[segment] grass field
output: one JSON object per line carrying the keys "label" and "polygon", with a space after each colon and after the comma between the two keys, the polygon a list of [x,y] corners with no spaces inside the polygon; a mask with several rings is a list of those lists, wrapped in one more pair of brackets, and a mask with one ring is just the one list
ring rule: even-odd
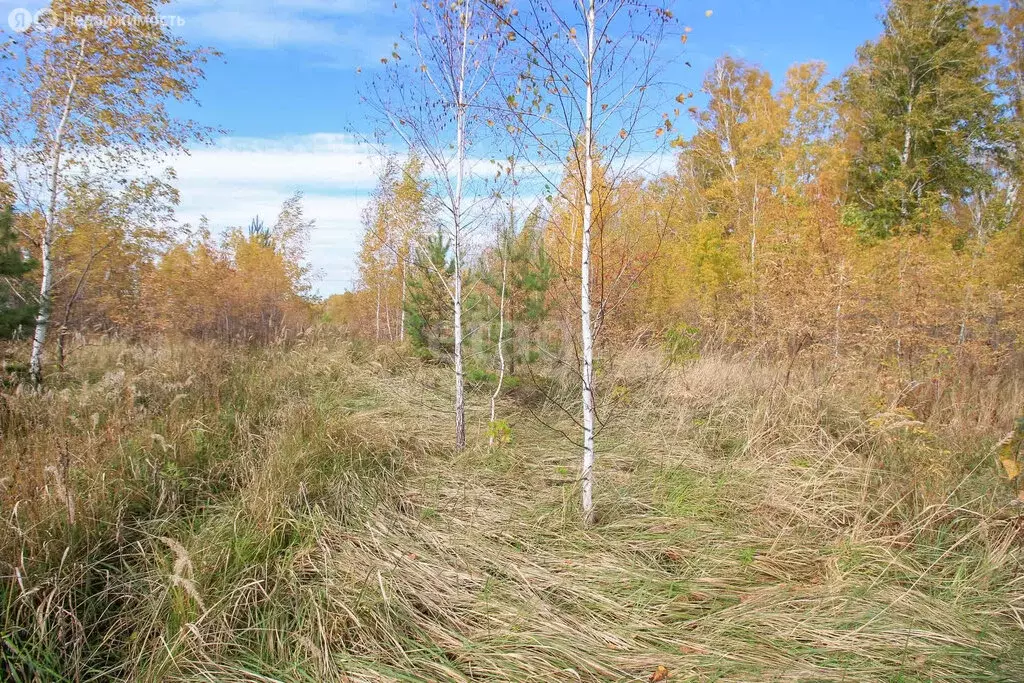
{"label": "grass field", "polygon": [[[487,447],[486,385],[471,393],[470,449],[452,453],[447,372],[383,351],[310,338],[291,348],[247,351],[183,344],[141,348],[105,344],[83,350],[47,393],[5,395],[0,409],[3,534],[0,538],[0,663],[5,681],[643,681],[660,679],[702,681],[1024,681],[1024,579],[1020,511],[992,453],[1000,434],[990,430],[950,431],[878,401],[868,389],[796,373],[786,383],[779,368],[707,358],[661,372],[653,355],[628,359],[603,377],[616,401],[599,441],[596,526],[583,530],[577,510],[577,450],[559,431],[574,432],[570,420],[524,385],[511,390],[498,407],[511,426],[512,443]],[[551,380],[548,393],[574,396],[572,388]]]}

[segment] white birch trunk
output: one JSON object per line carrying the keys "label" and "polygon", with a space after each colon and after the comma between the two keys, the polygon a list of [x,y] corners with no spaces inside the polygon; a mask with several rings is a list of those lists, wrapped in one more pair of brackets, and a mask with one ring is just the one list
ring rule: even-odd
{"label": "white birch trunk", "polygon": [[503,349],[504,315],[507,274],[507,256],[502,252],[502,276],[499,305],[499,327],[497,343],[499,366],[498,382],[495,390],[491,397],[490,410],[491,434],[489,440],[489,445],[494,446],[494,425],[496,418],[496,402],[502,388],[505,371],[505,361]]}
{"label": "white birch trunk", "polygon": [[51,300],[50,295],[53,282],[53,264],[52,247],[56,228],[60,173],[60,168],[64,139],[72,108],[72,104],[79,77],[79,71],[84,60],[86,42],[82,40],[77,61],[64,100],[62,114],[54,134],[50,155],[49,184],[49,199],[41,243],[41,258],[42,272],[39,307],[33,337],[30,361],[30,376],[37,386],[42,383],[42,366],[44,345],[50,321]]}
{"label": "white birch trunk", "polygon": [[[909,122],[909,118],[912,114],[913,108],[913,99],[907,102],[906,113],[908,120],[905,126],[903,146],[900,157],[901,163],[901,167],[905,168],[909,164],[912,138],[912,130]],[[911,88],[911,93],[910,97],[912,97],[913,90]]]}
{"label": "white birch trunk", "polygon": [[[54,212],[52,208],[48,213],[45,222],[41,248],[42,277],[40,287],[40,300],[33,337],[30,361],[30,376],[36,385],[42,384],[42,366],[43,350],[48,329],[50,314],[50,290],[52,286],[53,270],[51,248],[54,229]],[[52,199],[51,206],[55,204],[56,200]]]}
{"label": "white birch trunk", "polygon": [[582,218],[581,273],[581,318],[582,372],[583,436],[583,453],[581,477],[583,524],[590,527],[594,520],[593,496],[595,449],[594,443],[595,409],[593,386],[593,334],[591,318],[590,274],[591,240],[593,201],[593,131],[595,32],[596,15],[595,0],[589,0],[586,15],[587,45],[586,70],[586,92],[584,130],[584,210]]}
{"label": "white birch trunk", "polygon": [[463,23],[463,34],[461,44],[461,61],[458,75],[456,111],[456,182],[453,200],[454,246],[454,268],[453,304],[455,395],[455,407],[456,449],[461,450],[465,448],[466,442],[463,353],[461,253],[462,245],[462,218],[461,209],[464,179],[466,110],[464,99],[464,92],[466,72],[468,33],[471,17],[467,16]]}
{"label": "white birch trunk", "polygon": [[[909,119],[912,114],[913,106],[913,83],[911,83],[911,87],[909,95],[910,99],[907,104],[906,110],[907,120],[905,126],[903,146],[900,156],[901,164],[901,168],[905,170],[909,164],[911,156],[911,146],[913,137]],[[907,195],[904,193],[901,199],[901,217],[905,220],[908,216]]]}

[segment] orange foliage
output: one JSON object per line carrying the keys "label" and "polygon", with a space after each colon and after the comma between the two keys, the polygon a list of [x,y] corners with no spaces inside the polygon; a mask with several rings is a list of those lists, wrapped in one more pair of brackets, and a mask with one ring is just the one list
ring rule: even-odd
{"label": "orange foliage", "polygon": [[[300,247],[294,242],[304,239],[309,226],[300,227],[296,234],[290,234],[288,221],[280,218],[274,232],[247,234],[237,229],[230,231],[220,245],[213,243],[208,232],[191,241],[176,245],[165,254],[144,287],[144,298],[152,316],[152,325],[158,332],[183,334],[195,337],[247,342],[268,342],[303,329],[311,323],[312,307],[307,297],[306,268],[294,260]],[[281,217],[287,219],[287,206]]]}

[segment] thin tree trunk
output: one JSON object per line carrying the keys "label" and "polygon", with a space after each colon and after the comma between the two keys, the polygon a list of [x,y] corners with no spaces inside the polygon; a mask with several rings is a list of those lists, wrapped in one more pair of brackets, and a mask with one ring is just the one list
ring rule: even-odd
{"label": "thin tree trunk", "polygon": [[[901,159],[901,165],[904,169],[908,166],[910,159],[912,136],[912,130],[908,121],[905,126],[903,147],[900,159]],[[907,103],[906,112],[908,119],[912,113],[913,107],[913,101],[911,100]]]}
{"label": "thin tree trunk", "polygon": [[837,300],[834,321],[834,358],[838,360],[840,353],[841,326],[843,298],[845,279],[845,272],[844,274],[845,261],[841,261],[839,265],[839,278]]}
{"label": "thin tree trunk", "polygon": [[[907,121],[905,124],[903,147],[900,157],[901,163],[901,167],[905,172],[910,163],[913,137],[909,119],[912,113],[913,107],[913,84],[912,82],[906,109]],[[909,217],[909,213],[907,203],[907,196],[905,192],[901,198],[901,217],[904,221]]]}
{"label": "thin tree trunk", "polygon": [[[568,318],[562,326],[562,344],[560,358],[562,362],[568,363],[570,351],[572,349],[574,342]],[[569,243],[569,252],[568,269],[571,271],[575,264],[576,251],[577,224],[576,207],[574,204],[571,219],[571,231]]]}
{"label": "thin tree trunk", "polygon": [[400,343],[404,343],[405,337],[405,333],[406,309],[405,311],[407,292],[407,263],[409,250],[407,246],[403,256],[401,266],[401,307],[400,322],[399,339]]}
{"label": "thin tree trunk", "polygon": [[898,368],[902,367],[903,345],[903,340],[902,325],[903,321],[902,312],[904,285],[904,270],[903,245],[901,242],[897,256],[898,261],[897,266],[898,271],[897,278],[897,296],[895,321],[896,343],[896,363]]}
{"label": "thin tree trunk", "polygon": [[462,304],[462,273],[461,269],[462,229],[461,207],[464,179],[466,110],[464,99],[465,78],[470,18],[467,16],[463,23],[463,37],[461,43],[461,57],[456,107],[456,150],[457,160],[456,183],[453,205],[454,235],[454,285],[453,300],[455,395],[456,450],[465,449],[466,439],[463,353]]}
{"label": "thin tree trunk", "polygon": [[67,332],[67,326],[62,324],[58,329],[56,354],[57,358],[57,367],[59,372],[63,372],[65,367],[65,351]]}
{"label": "thin tree trunk", "polygon": [[971,262],[965,289],[963,313],[958,338],[958,344],[962,346],[966,342],[968,334],[968,322],[973,312],[973,299],[974,279],[980,255],[984,252],[986,245],[986,236],[984,222],[985,193],[981,192],[978,198],[978,205],[974,207],[974,214],[976,241],[972,249]]}
{"label": "thin tree trunk", "polygon": [[756,292],[757,288],[756,267],[757,220],[758,196],[758,183],[755,181],[751,207],[751,232],[749,253],[751,274],[751,290],[750,321],[751,331],[755,331],[756,313]]}
{"label": "thin tree trunk", "polygon": [[502,277],[499,307],[499,326],[497,343],[499,366],[498,382],[495,390],[491,397],[490,410],[491,432],[488,445],[494,446],[494,425],[496,417],[496,401],[502,388],[505,373],[504,340],[504,316],[507,273],[507,256],[502,252]]}
{"label": "thin tree trunk", "polygon": [[74,291],[65,304],[63,316],[58,332],[57,343],[57,368],[63,373],[65,361],[66,338],[68,331],[68,325],[70,321],[74,305],[78,302],[81,297],[82,290],[88,276],[97,258],[113,244],[113,238],[100,248],[92,252],[76,284]]}
{"label": "thin tree trunk", "polygon": [[590,261],[593,200],[593,117],[594,95],[593,89],[596,11],[595,0],[589,0],[586,15],[587,45],[588,49],[586,61],[586,93],[584,131],[584,205],[581,252],[581,327],[582,361],[583,450],[581,479],[582,483],[582,509],[584,526],[591,526],[594,521],[593,493],[595,452],[594,438],[595,408],[593,385],[593,333],[591,320]]}
{"label": "thin tree trunk", "polygon": [[376,304],[375,327],[375,337],[376,341],[380,341],[381,337],[381,287],[378,281],[376,288]]}
{"label": "thin tree trunk", "polygon": [[50,292],[53,282],[52,244],[56,229],[58,189],[63,140],[70,116],[74,94],[78,84],[79,70],[84,59],[86,43],[83,38],[79,51],[78,59],[66,94],[61,118],[55,131],[50,156],[51,160],[49,198],[41,244],[42,279],[40,285],[40,301],[33,338],[30,360],[30,375],[34,384],[41,385],[43,379],[42,370],[43,350],[50,320]]}

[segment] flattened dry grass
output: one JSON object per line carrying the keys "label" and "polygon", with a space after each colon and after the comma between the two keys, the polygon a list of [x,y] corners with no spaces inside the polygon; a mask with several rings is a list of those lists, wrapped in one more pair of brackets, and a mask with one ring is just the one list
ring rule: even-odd
{"label": "flattened dry grass", "polygon": [[[782,382],[774,369],[708,359],[652,378],[628,363],[606,378],[617,407],[601,438],[597,483],[599,523],[590,530],[578,525],[575,448],[534,420],[535,413],[562,428],[556,408],[504,403],[515,441],[499,450],[486,448],[482,391],[469,451],[451,453],[445,374],[393,356],[310,339],[297,348],[248,353],[211,348],[103,351],[82,359],[63,387],[43,396],[17,397],[2,452],[7,472],[17,462],[18,511],[4,500],[2,664],[10,680],[270,681],[643,681],[661,664],[674,680],[1011,681],[1024,679],[1024,574],[1021,570],[1021,523],[988,453],[990,443],[958,441],[898,413],[868,412],[808,377]],[[70,451],[68,486],[77,508],[74,525],[45,468],[52,460],[27,453],[57,454]],[[18,429],[18,410],[52,421],[47,435]],[[99,425],[79,427],[86,411],[100,412]]]}

